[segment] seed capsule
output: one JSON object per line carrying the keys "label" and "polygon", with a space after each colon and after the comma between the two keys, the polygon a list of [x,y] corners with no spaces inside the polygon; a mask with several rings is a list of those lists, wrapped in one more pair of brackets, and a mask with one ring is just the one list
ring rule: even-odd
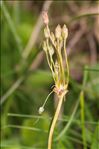
{"label": "seed capsule", "polygon": [[42,114],[44,112],[44,108],[42,107],[40,107],[39,110],[39,114]]}

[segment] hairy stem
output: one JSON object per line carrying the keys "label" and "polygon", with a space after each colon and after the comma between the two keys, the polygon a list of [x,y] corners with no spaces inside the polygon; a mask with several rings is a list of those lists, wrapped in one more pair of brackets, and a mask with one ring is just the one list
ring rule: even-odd
{"label": "hairy stem", "polygon": [[61,109],[62,103],[64,98],[63,97],[65,96],[61,95],[59,98],[59,100],[57,108],[52,122],[49,134],[48,143],[48,149],[51,149],[52,143],[52,139],[55,127],[59,114]]}

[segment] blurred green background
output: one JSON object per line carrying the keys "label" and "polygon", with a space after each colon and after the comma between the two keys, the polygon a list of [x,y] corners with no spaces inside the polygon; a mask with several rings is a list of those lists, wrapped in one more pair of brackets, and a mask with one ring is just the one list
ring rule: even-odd
{"label": "blurred green background", "polygon": [[38,110],[51,90],[52,85],[54,84],[46,59],[46,57],[42,49],[43,35],[43,29],[44,27],[41,14],[42,10],[47,10],[50,18],[50,29],[53,31],[57,24],[63,25],[65,23],[69,30],[69,34],[67,42],[67,49],[70,68],[70,79],[69,90],[66,101],[64,102],[54,134],[53,141],[53,149],[99,149],[99,5],[98,1],[93,0],[85,1],[70,1],[66,0],[62,1],[53,1],[23,0],[25,1],[17,0],[4,0],[0,2],[1,34],[1,103],[0,107],[1,111],[1,149],[47,149],[47,144],[48,134],[52,118],[53,118],[57,102],[57,98],[53,93],[50,97],[46,105],[44,113],[41,115],[38,114]]}

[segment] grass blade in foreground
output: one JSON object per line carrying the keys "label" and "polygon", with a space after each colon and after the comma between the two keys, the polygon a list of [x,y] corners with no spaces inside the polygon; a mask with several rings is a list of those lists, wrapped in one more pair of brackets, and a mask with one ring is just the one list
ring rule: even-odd
{"label": "grass blade in foreground", "polygon": [[85,128],[85,120],[84,116],[85,118],[84,113],[84,92],[82,90],[80,94],[80,98],[81,112],[81,121],[82,125],[81,123],[82,127],[82,133],[83,143],[84,149],[87,149],[86,142]]}

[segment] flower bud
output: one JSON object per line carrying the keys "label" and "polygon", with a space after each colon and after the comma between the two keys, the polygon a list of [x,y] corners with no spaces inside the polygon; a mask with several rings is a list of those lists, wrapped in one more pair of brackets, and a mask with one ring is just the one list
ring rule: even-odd
{"label": "flower bud", "polygon": [[39,114],[42,114],[44,112],[44,108],[42,107],[40,107],[39,110]]}
{"label": "flower bud", "polygon": [[52,46],[50,46],[49,51],[50,56],[52,56],[54,54],[54,50]]}
{"label": "flower bud", "polygon": [[48,26],[49,20],[48,15],[46,11],[45,10],[42,14],[43,20],[46,26],[47,24]]}
{"label": "flower bud", "polygon": [[44,32],[45,38],[49,38],[50,34],[50,31],[48,27],[44,29]]}
{"label": "flower bud", "polygon": [[59,25],[58,24],[55,30],[55,34],[56,38],[60,38],[61,36],[61,26]]}
{"label": "flower bud", "polygon": [[51,32],[51,38],[53,42],[55,41],[55,37],[53,32]]}
{"label": "flower bud", "polygon": [[43,43],[43,49],[46,53],[47,49],[47,46],[45,40]]}
{"label": "flower bud", "polygon": [[62,35],[64,39],[66,39],[68,35],[68,30],[65,24],[64,25],[62,29]]}

